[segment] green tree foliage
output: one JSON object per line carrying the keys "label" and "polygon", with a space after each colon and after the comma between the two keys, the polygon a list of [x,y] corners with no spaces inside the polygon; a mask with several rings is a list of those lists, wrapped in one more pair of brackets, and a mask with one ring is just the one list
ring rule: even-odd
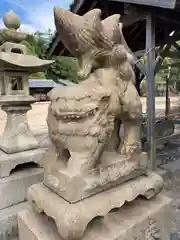
{"label": "green tree foliage", "polygon": [[[43,38],[41,33],[37,32],[33,34],[28,34],[26,38],[23,42],[23,44],[27,46],[28,52],[29,55],[33,55],[38,57],[42,59],[44,59],[46,56],[45,52],[47,48],[47,46],[46,42]],[[46,74],[43,72],[40,72],[32,74],[30,76],[31,79],[44,79],[46,78]]]}
{"label": "green tree foliage", "polygon": [[43,33],[37,32],[32,35],[28,34],[24,42],[24,43],[27,47],[29,52],[29,54],[38,56],[39,58],[43,59],[47,56],[46,55],[45,53],[48,46],[47,42],[46,41],[43,37]]}
{"label": "green tree foliage", "polygon": [[[170,90],[175,92],[175,89],[173,89],[173,86],[178,85],[179,87],[180,83],[180,54],[175,47],[171,47],[171,48],[164,59],[160,69],[158,73],[157,73],[155,77],[156,83],[156,87],[161,86],[166,84],[166,79],[169,73],[169,71],[171,71],[169,82],[169,87],[172,89]],[[140,58],[142,64],[146,64],[147,62],[147,56],[144,56]],[[143,95],[146,90],[145,86],[145,82],[144,81],[141,85]],[[177,43],[180,47],[180,42],[176,42]],[[172,69],[170,70],[169,70],[169,66]],[[157,53],[160,54],[162,53]]]}
{"label": "green tree foliage", "polygon": [[1,33],[1,29],[0,32],[0,45],[4,43],[4,41],[3,37]]}
{"label": "green tree foliage", "polygon": [[[60,57],[53,57],[54,62],[46,72],[42,73],[33,74],[32,73],[31,78],[42,79],[42,78],[53,79],[55,80],[59,78],[66,79],[71,80],[69,81],[77,82],[77,65],[76,60],[75,58],[59,56]],[[27,35],[27,37],[24,43],[27,47],[28,49],[28,53],[32,55],[36,55],[38,57],[42,59],[46,59],[46,51],[48,47],[49,41],[52,37],[52,33],[49,29],[47,35],[48,33],[49,39],[48,37],[44,38],[43,36],[47,34],[43,33],[37,32],[35,34],[31,35]]]}
{"label": "green tree foliage", "polygon": [[78,78],[77,74],[78,70],[78,67],[76,59],[71,57],[66,57],[61,56],[57,57],[54,57],[53,61],[54,60],[55,60],[54,64],[51,65],[46,74],[47,78],[51,78],[53,79],[59,77],[57,78],[67,79],[71,81],[76,83],[78,82]]}
{"label": "green tree foliage", "polygon": [[[59,78],[66,79],[71,80],[69,81],[77,82],[77,64],[75,59],[70,57],[66,57],[60,56],[58,57],[53,57],[54,62],[46,72],[42,73],[33,74],[32,73],[31,78],[41,79],[42,78],[53,79],[55,80]],[[47,33],[43,33],[37,32],[32,35],[27,35],[26,39],[24,42],[28,49],[28,54],[35,55],[40,58],[42,59],[46,59],[46,51],[48,47],[49,40],[47,36],[45,37],[47,38],[42,37]],[[49,38],[52,38],[52,34],[49,29],[48,32]]]}
{"label": "green tree foliage", "polygon": [[[47,71],[35,73],[30,75],[30,78],[35,79],[53,79],[55,80],[60,78],[65,79],[67,79],[71,81],[76,82],[78,81],[77,74],[78,69],[76,60],[75,58],[59,56],[60,57],[53,57],[54,63]],[[42,59],[46,59],[47,58],[46,53],[48,46],[49,43],[53,35],[53,34],[49,29],[48,31],[44,33],[38,32],[33,33],[35,34],[27,34],[27,35],[26,39],[21,43],[25,45],[26,45],[28,50],[28,54],[36,56]],[[4,39],[3,39],[0,31],[0,45],[4,43]]]}

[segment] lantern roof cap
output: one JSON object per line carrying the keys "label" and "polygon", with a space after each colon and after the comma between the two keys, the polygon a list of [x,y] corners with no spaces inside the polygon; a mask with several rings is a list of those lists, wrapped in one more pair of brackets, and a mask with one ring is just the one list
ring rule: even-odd
{"label": "lantern roof cap", "polygon": [[14,12],[12,10],[10,11],[5,13],[3,17],[4,25],[7,27],[2,30],[2,34],[3,38],[6,42],[0,46],[0,70],[2,71],[6,70],[19,71],[25,71],[29,73],[41,72],[43,71],[55,61],[47,60],[42,60],[35,56],[27,55],[27,49],[26,45],[22,44],[21,42],[26,39],[27,34],[20,32],[16,30],[19,29],[21,25],[20,21],[20,17]]}
{"label": "lantern roof cap", "polygon": [[37,58],[39,57],[28,55],[20,54],[16,53],[12,53],[0,52],[0,69],[1,71],[5,70],[18,71],[25,71],[29,73],[41,72],[43,71],[55,61],[49,60],[44,60]]}

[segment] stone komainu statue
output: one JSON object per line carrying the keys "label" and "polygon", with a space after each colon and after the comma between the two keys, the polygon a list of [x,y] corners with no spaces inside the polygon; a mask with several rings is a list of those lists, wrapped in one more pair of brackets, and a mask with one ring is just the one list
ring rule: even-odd
{"label": "stone komainu statue", "polygon": [[[100,159],[104,151],[115,152],[122,156],[131,157],[133,154],[141,152],[141,120],[142,108],[140,98],[135,86],[135,76],[132,65],[132,57],[123,37],[121,25],[119,24],[120,14],[112,15],[101,22],[101,10],[95,9],[82,16],[79,16],[60,8],[55,8],[55,22],[58,33],[63,43],[70,53],[77,58],[79,65],[79,72],[78,74],[82,81],[77,85],[64,88],[60,87],[55,88],[50,92],[49,97],[51,102],[49,108],[47,120],[50,138],[55,146],[61,163],[71,171],[76,171],[85,174],[90,170],[94,169],[100,163]],[[124,127],[124,135],[123,139],[119,139],[119,130],[121,121]]]}
{"label": "stone komainu statue", "polygon": [[[152,173],[147,172],[147,155],[141,151],[141,105],[140,98],[134,84],[135,80],[134,72],[131,64],[132,58],[122,36],[122,32],[119,27],[119,15],[114,15],[101,22],[101,11],[97,9],[90,11],[82,17],[60,8],[55,8],[55,21],[58,33],[65,46],[77,59],[79,63],[79,76],[82,80],[80,84],[67,87],[57,87],[49,93],[50,101],[47,120],[50,138],[53,143],[46,156],[44,167],[44,180],[42,184],[31,186],[28,192],[28,199],[38,212],[44,213],[56,222],[57,231],[64,240],[72,240],[85,239],[151,239],[159,236],[158,230],[162,218],[157,217],[158,213],[163,212],[165,206],[159,207],[161,200],[153,203],[156,207],[146,213],[145,206],[152,206],[143,202],[143,208],[137,207],[136,203],[128,205],[127,211],[116,211],[115,215],[109,212],[113,209],[121,208],[126,202],[131,202],[140,195],[150,199],[161,191],[163,186],[162,178]],[[119,140],[119,131],[120,121],[124,126],[124,139]],[[158,225],[152,221],[150,228],[148,220],[152,215],[159,219]],[[91,221],[100,216],[102,220]],[[133,224],[132,215],[137,219]],[[121,230],[117,228],[122,223]],[[137,204],[141,206],[141,200]],[[120,216],[121,221],[117,220]]]}

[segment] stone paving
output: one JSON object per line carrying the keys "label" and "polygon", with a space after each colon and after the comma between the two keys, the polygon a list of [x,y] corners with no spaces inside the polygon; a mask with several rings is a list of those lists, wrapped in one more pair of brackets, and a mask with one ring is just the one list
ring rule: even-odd
{"label": "stone paving", "polygon": [[[180,240],[180,171],[178,171],[178,174],[176,171],[175,177],[171,177],[168,181],[167,179],[164,190],[164,194],[165,194],[171,198],[172,198],[171,212],[172,226],[171,236],[170,240]],[[178,162],[180,163],[180,161]],[[180,164],[179,165],[180,168]]]}

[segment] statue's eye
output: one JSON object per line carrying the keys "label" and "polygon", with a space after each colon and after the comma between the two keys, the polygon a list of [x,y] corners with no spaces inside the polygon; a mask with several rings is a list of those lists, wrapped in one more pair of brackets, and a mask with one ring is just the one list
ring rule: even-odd
{"label": "statue's eye", "polygon": [[101,101],[108,101],[109,99],[109,97],[107,96],[105,96],[101,98]]}

